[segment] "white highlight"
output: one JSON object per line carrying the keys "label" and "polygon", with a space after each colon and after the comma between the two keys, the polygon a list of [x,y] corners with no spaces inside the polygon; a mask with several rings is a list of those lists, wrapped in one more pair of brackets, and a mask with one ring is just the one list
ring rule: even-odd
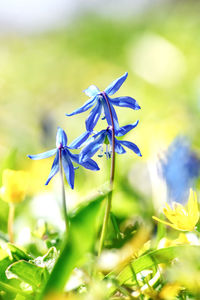
{"label": "white highlight", "polygon": [[186,62],[184,57],[181,51],[173,44],[164,38],[158,35],[151,33],[149,33],[144,35],[139,39],[137,43],[131,46],[129,58],[131,63],[132,69],[135,73],[150,83],[158,85],[162,87],[169,87],[173,86],[177,84],[181,81],[185,74],[186,70]]}

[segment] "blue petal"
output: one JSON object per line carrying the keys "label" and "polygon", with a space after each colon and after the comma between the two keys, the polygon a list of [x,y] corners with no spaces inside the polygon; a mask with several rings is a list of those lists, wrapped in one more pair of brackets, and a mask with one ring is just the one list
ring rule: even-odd
{"label": "blue petal", "polygon": [[102,108],[102,103],[98,100],[97,104],[96,105],[91,111],[88,117],[85,122],[86,124],[86,128],[88,131],[92,131],[93,129],[96,125],[98,121],[101,114]]}
{"label": "blue petal", "polygon": [[[87,131],[80,136],[80,140],[82,135],[83,138],[82,139],[83,143],[80,145],[83,147],[89,144],[93,141],[94,141],[95,138],[102,134],[102,132],[104,132],[107,130],[103,130],[99,132],[98,132],[92,136],[89,136],[91,137],[88,136],[94,133],[92,132],[94,131]],[[67,148],[72,149],[77,149],[78,147],[77,148],[73,147],[72,148],[70,144],[70,147]],[[86,139],[87,136],[90,137],[88,139]],[[86,140],[85,141],[83,141],[84,137]],[[79,139],[78,137],[77,140]]]}
{"label": "blue petal", "polygon": [[126,134],[131,130],[137,126],[139,122],[139,121],[138,119],[135,123],[123,126],[124,127],[120,127],[117,131],[116,129],[115,135],[119,137],[120,136],[122,136]]}
{"label": "blue petal", "polygon": [[89,169],[95,171],[101,170],[100,169],[98,165],[94,160],[90,159],[89,159],[85,162],[81,162],[80,164],[80,162],[78,163],[87,169]]}
{"label": "blue petal", "polygon": [[[95,140],[98,136],[102,135],[102,133],[108,131],[106,130],[100,130],[102,131],[98,132],[92,136],[88,138],[89,139],[85,142],[84,142],[82,146],[87,146],[88,145]],[[93,132],[90,132],[91,135],[94,131],[91,131]]]}
{"label": "blue petal", "polygon": [[81,147],[82,144],[87,140],[91,133],[90,131],[87,131],[85,132],[78,137],[71,143],[70,144],[68,147],[68,148],[73,149],[77,149],[77,148]]}
{"label": "blue petal", "polygon": [[51,170],[47,180],[45,184],[45,185],[49,185],[48,184],[52,178],[52,177],[56,175],[56,174],[59,170],[59,151],[57,150],[56,156],[53,162]]}
{"label": "blue petal", "polygon": [[110,102],[114,105],[122,107],[127,107],[135,110],[139,110],[141,108],[135,99],[131,98],[133,97],[123,96],[125,97],[118,97],[111,99],[110,97]]}
{"label": "blue petal", "polygon": [[126,79],[128,75],[127,71],[126,73],[114,81],[104,90],[106,94],[111,95],[112,95],[117,92]]}
{"label": "blue petal", "polygon": [[67,136],[65,132],[62,128],[58,127],[56,138],[56,147],[58,148],[62,147],[66,147],[67,145]]}
{"label": "blue petal", "polygon": [[90,86],[82,92],[86,93],[85,94],[91,98],[96,96],[100,91],[95,85],[92,85]]}
{"label": "blue petal", "polygon": [[104,141],[104,140],[106,136],[106,132],[107,131],[103,130],[100,136],[95,140],[89,144],[84,148],[82,150],[80,153],[80,163],[85,162],[97,152],[101,146]]}
{"label": "blue petal", "polygon": [[128,141],[120,141],[120,145],[121,144],[132,150],[134,152],[139,156],[142,156],[140,151],[138,147],[133,143]]}
{"label": "blue petal", "polygon": [[[115,138],[115,152],[119,154],[127,153],[126,152],[126,151],[121,145],[119,141]],[[110,130],[108,134],[108,139],[111,146],[112,146],[112,134]]]}
{"label": "blue petal", "polygon": [[67,181],[72,189],[74,188],[74,180],[75,174],[73,165],[70,158],[68,150],[62,150],[62,163],[64,171]]}
{"label": "blue petal", "polygon": [[[107,121],[108,125],[112,126],[111,117],[110,118],[110,113],[107,103],[105,99],[102,100],[104,111],[105,117]],[[110,104],[111,112],[113,117],[114,127],[115,130],[118,130],[119,129],[119,125],[117,115],[114,108],[110,102]]]}
{"label": "blue petal", "polygon": [[34,160],[37,160],[51,157],[51,156],[55,155],[55,154],[57,151],[56,147],[55,149],[49,150],[49,151],[34,155],[27,155],[28,157]]}
{"label": "blue petal", "polygon": [[115,152],[119,154],[123,154],[126,153],[126,150],[121,146],[120,142],[116,139],[115,140]]}
{"label": "blue petal", "polygon": [[112,104],[110,103],[112,113],[113,117],[114,125],[114,129],[117,130],[119,129],[119,124],[117,115],[115,110]]}
{"label": "blue petal", "polygon": [[69,114],[66,114],[66,116],[73,116],[73,115],[81,113],[86,111],[93,106],[96,100],[96,95],[94,98],[90,99],[81,107],[77,109],[73,112]]}
{"label": "blue petal", "polygon": [[93,135],[90,139],[92,140],[90,141],[92,141],[98,137],[98,136],[102,135],[102,134],[107,132],[107,128],[106,130],[102,130]]}
{"label": "blue petal", "polygon": [[80,162],[80,159],[78,154],[74,154],[70,153],[70,156],[71,158],[74,162],[79,164],[88,169],[95,171],[99,170],[99,168],[97,164],[94,160],[90,159],[89,159],[85,162]]}

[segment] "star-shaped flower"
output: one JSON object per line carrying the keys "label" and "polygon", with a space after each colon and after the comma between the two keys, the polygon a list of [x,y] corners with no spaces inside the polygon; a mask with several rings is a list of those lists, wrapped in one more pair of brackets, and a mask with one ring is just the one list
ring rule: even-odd
{"label": "star-shaped flower", "polygon": [[117,115],[113,106],[114,105],[122,107],[127,107],[136,110],[140,109],[140,107],[135,99],[127,96],[112,98],[108,97],[116,93],[119,89],[126,79],[128,75],[127,71],[126,73],[114,81],[102,92],[94,85],[89,86],[86,90],[84,90],[85,94],[91,98],[81,107],[76,110],[70,114],[65,115],[70,116],[84,112],[94,106],[85,122],[87,131],[92,131],[96,125],[98,121],[103,109],[105,117],[109,126],[112,126],[111,118],[107,101],[109,101],[111,112],[113,117],[114,125],[115,129],[119,129],[119,125]]}
{"label": "star-shaped flower", "polygon": [[199,211],[198,207],[197,196],[195,192],[191,189],[190,188],[190,193],[187,205],[185,207],[179,203],[173,201],[173,205],[172,209],[168,204],[166,204],[166,208],[163,209],[163,212],[167,218],[170,222],[164,221],[154,216],[153,215],[153,219],[160,222],[172,227],[173,228],[177,230],[186,231],[193,231],[199,219]]}
{"label": "star-shaped flower", "polygon": [[[99,170],[99,168],[96,162],[91,159],[89,159],[83,162],[80,162],[79,154],[72,154],[70,151],[71,147],[67,145],[67,136],[65,132],[62,128],[58,127],[56,139],[56,148],[53,149],[43,153],[35,155],[28,155],[28,157],[34,160],[42,159],[51,157],[51,156],[55,155],[55,158],[52,166],[51,171],[45,184],[46,186],[49,183],[53,176],[55,176],[59,170],[59,151],[61,151],[62,164],[64,169],[64,171],[67,181],[72,189],[74,188],[74,181],[75,173],[74,171],[75,169],[73,165],[72,161],[83,166],[84,167],[91,170],[95,171]],[[87,138],[85,135],[83,141]],[[75,148],[74,146],[73,149]]]}
{"label": "star-shaped flower", "polygon": [[[106,144],[106,156],[109,157],[111,156],[112,136],[112,131],[110,127],[108,125],[108,129],[102,130],[94,135],[87,141],[87,145],[84,147],[80,153],[80,161],[83,162],[87,161],[90,158],[100,149],[103,147],[103,144]],[[124,146],[130,149],[134,152],[139,156],[142,156],[140,151],[138,147],[133,143],[129,141],[125,141],[119,140],[116,137],[119,137],[124,135],[137,126],[139,121],[136,122],[119,128],[115,133],[115,153],[122,154],[126,152],[126,151],[123,146]],[[108,149],[108,145],[110,145],[110,149]]]}

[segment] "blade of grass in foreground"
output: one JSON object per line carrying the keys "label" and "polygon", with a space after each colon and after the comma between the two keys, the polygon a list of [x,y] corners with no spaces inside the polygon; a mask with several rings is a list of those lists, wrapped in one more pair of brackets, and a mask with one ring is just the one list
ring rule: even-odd
{"label": "blade of grass in foreground", "polygon": [[62,291],[73,269],[78,266],[80,261],[88,251],[90,251],[92,246],[94,243],[95,237],[97,230],[97,226],[95,226],[99,212],[101,203],[106,194],[97,197],[97,198],[78,210],[74,216],[70,220],[70,226],[67,241],[66,241],[59,257],[43,291],[39,297],[39,299],[43,299],[47,295],[56,292]]}
{"label": "blade of grass in foreground", "polygon": [[[179,257],[180,255],[183,251],[187,251],[191,252],[193,248],[194,249],[199,249],[200,251],[200,246],[182,245],[178,246],[173,246],[152,251],[147,254],[140,257],[131,262],[132,267],[133,267],[136,274],[142,271],[143,270],[151,268],[156,265],[163,263],[169,264],[173,259]],[[118,281],[119,280],[120,284],[127,284],[131,281],[132,284],[133,282],[133,278],[131,270],[130,271],[130,267],[128,264],[117,276]]]}
{"label": "blade of grass in foreground", "polygon": [[[118,285],[132,285],[136,283],[131,268],[134,270],[135,274],[136,274],[144,270],[147,270],[153,268],[158,265],[161,264],[167,264],[171,263],[174,258],[180,257],[182,253],[192,253],[191,251],[197,250],[200,251],[200,246],[184,245],[181,245],[177,246],[172,246],[165,248],[154,250],[136,259],[129,263],[121,270],[121,267],[117,267],[114,271],[110,272],[106,277],[112,277],[112,275],[115,275],[117,280],[118,280]],[[115,291],[118,288],[112,285],[108,292],[108,296],[112,295]]]}

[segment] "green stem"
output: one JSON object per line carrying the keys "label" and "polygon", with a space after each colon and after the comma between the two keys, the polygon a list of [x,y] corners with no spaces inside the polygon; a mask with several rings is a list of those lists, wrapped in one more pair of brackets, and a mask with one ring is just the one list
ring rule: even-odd
{"label": "green stem", "polygon": [[114,182],[115,166],[115,135],[114,122],[110,104],[106,94],[105,92],[102,92],[102,96],[103,96],[107,104],[109,111],[111,120],[112,128],[111,127],[112,135],[112,148],[111,163],[110,182],[110,192],[108,195],[107,199],[105,212],[102,229],[101,233],[100,240],[98,255],[100,255],[102,251],[103,246],[106,232],[109,218],[111,208],[112,196],[113,186]]}
{"label": "green stem", "polygon": [[115,216],[112,212],[110,212],[111,222],[112,220],[113,227],[116,233],[117,239],[121,240],[122,238],[122,236],[118,226],[117,223]]}
{"label": "green stem", "polygon": [[13,225],[14,221],[15,208],[15,204],[13,203],[9,203],[9,208],[8,223],[8,231],[9,241],[12,243],[14,243]]}
{"label": "green stem", "polygon": [[139,283],[137,279],[137,276],[133,267],[131,263],[129,265],[132,273],[133,275],[133,277],[136,283],[138,289],[140,293],[140,299],[143,300],[144,298],[141,292]]}
{"label": "green stem", "polygon": [[110,210],[111,208],[111,199],[112,201],[111,191],[108,195],[108,197],[106,203],[106,207],[104,217],[102,229],[100,239],[100,243],[99,247],[98,256],[100,256],[103,246],[105,236],[108,222]]}
{"label": "green stem", "polygon": [[64,212],[64,216],[66,229],[66,234],[68,231],[69,223],[68,219],[67,210],[65,194],[64,181],[63,175],[62,158],[62,151],[61,153],[62,149],[60,147],[59,150],[59,170],[61,182],[61,187],[62,199]]}

